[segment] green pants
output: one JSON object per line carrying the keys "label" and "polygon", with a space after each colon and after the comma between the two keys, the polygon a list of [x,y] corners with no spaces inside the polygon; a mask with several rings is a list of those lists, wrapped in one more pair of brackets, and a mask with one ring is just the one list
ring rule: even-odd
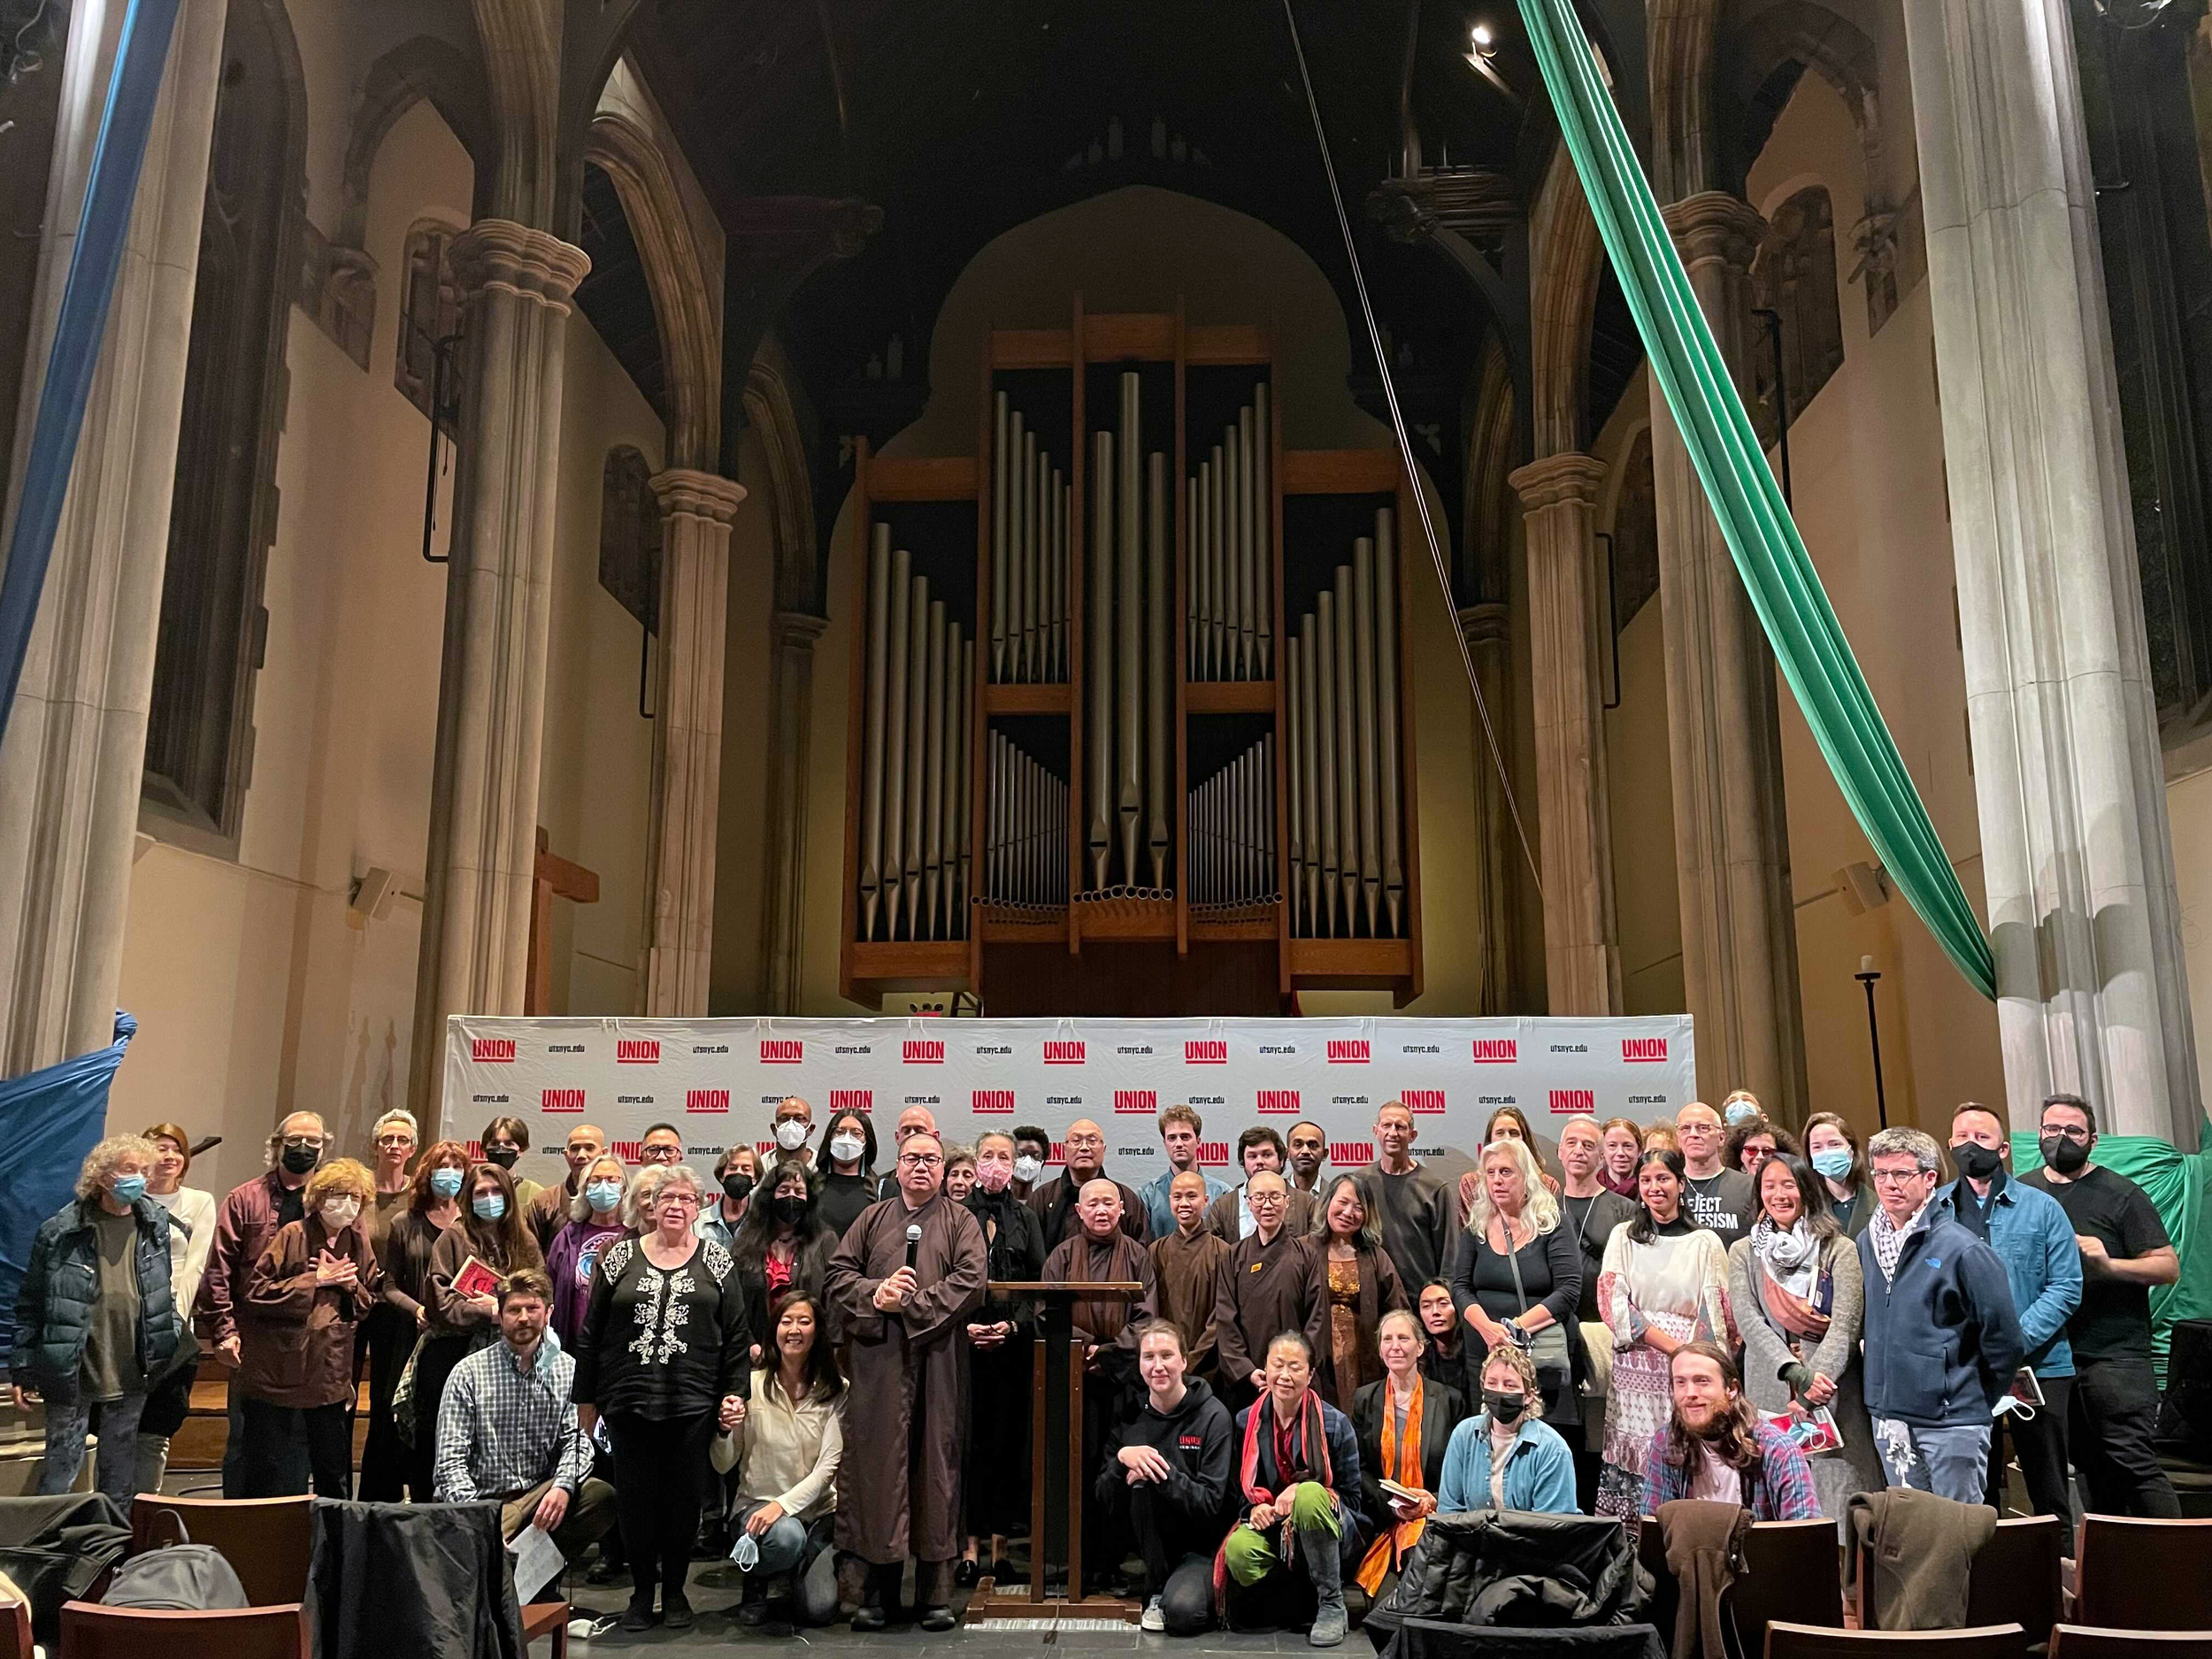
{"label": "green pants", "polygon": [[[1230,1533],[1224,1546],[1225,1564],[1233,1581],[1241,1587],[1249,1587],[1278,1571],[1283,1563],[1269,1535],[1241,1523]],[[1296,1484],[1291,1493],[1291,1524],[1295,1531],[1320,1528],[1333,1537],[1341,1536],[1342,1524],[1333,1493],[1317,1481]]]}

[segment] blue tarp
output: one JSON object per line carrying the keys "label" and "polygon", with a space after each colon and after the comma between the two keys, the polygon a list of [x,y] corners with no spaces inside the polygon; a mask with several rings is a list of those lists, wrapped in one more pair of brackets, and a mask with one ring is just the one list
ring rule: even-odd
{"label": "blue tarp", "polygon": [[13,1079],[0,1079],[0,1364],[12,1347],[18,1294],[32,1241],[40,1225],[71,1200],[83,1159],[104,1133],[111,1085],[138,1024],[129,1013],[117,1010],[113,1040],[108,1047]]}

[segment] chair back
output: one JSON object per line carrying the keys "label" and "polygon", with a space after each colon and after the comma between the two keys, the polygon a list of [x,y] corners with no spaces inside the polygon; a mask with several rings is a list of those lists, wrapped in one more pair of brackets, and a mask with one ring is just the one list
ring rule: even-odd
{"label": "chair back", "polygon": [[2031,1640],[2039,1641],[2061,1618],[2060,1564],[2065,1540],[2065,1526],[2056,1516],[2037,1516],[1999,1520],[1990,1541],[1975,1556],[1970,1571],[1966,1622],[1971,1627],[2016,1621],[2031,1633]]}
{"label": "chair back", "polygon": [[2053,1625],[2048,1659],[2212,1659],[2212,1631],[2132,1631],[2100,1628],[2059,1623]]}
{"label": "chair back", "polygon": [[34,1659],[35,1642],[31,1626],[29,1601],[18,1587],[0,1575],[0,1659]]}
{"label": "chair back", "polygon": [[312,1540],[311,1496],[233,1500],[139,1494],[134,1501],[131,1516],[134,1555],[174,1540],[163,1517],[174,1515],[193,1543],[210,1545],[220,1553],[236,1572],[253,1608],[291,1605],[305,1599]]}
{"label": "chair back", "polygon": [[2076,1617],[2081,1624],[2108,1629],[2201,1631],[2212,1628],[2212,1519],[2138,1519],[2092,1514],[2083,1517],[2078,1558]]}
{"label": "chair back", "polygon": [[309,1659],[307,1628],[301,1604],[206,1611],[175,1611],[110,1608],[94,1603],[70,1601],[62,1607],[58,1659]]}
{"label": "chair back", "polygon": [[1769,1625],[1763,1659],[2019,1659],[2026,1646],[2026,1633],[2018,1623],[1948,1631],[1895,1632],[1845,1629],[1777,1621]]}
{"label": "chair back", "polygon": [[1839,1541],[1834,1520],[1815,1518],[1798,1521],[1755,1522],[1746,1532],[1742,1567],[1727,1592],[1728,1607],[1746,1659],[1763,1652],[1768,1626],[1781,1619],[1840,1629],[1843,1624]]}

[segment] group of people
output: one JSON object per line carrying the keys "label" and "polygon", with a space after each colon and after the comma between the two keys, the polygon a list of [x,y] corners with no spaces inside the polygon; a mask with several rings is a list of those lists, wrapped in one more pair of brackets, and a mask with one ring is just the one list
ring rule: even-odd
{"label": "group of people", "polygon": [[1317,1125],[1245,1129],[1234,1187],[1200,1168],[1201,1115],[1173,1104],[1157,1118],[1167,1169],[1139,1190],[1110,1176],[1099,1125],[1070,1125],[1054,1175],[1049,1134],[1031,1125],[949,1145],[926,1109],[908,1108],[885,1149],[867,1113],[777,1105],[770,1157],[734,1146],[702,1179],[673,1125],[648,1130],[634,1168],[588,1123],[565,1138],[566,1179],[545,1187],[514,1173],[530,1129],[505,1116],[484,1128],[480,1159],[391,1111],[373,1125],[370,1164],[335,1156],[320,1118],[294,1113],[269,1138],[267,1171],[217,1201],[188,1185],[189,1139],[173,1124],[102,1141],[30,1250],[10,1370],[19,1404],[44,1400],[48,1440],[41,1490],[67,1491],[97,1426],[97,1485],[119,1502],[153,1488],[208,1348],[230,1371],[225,1495],[350,1494],[356,1390],[370,1386],[360,1498],[499,1502],[510,1536],[535,1525],[598,1583],[629,1576],[628,1629],[693,1623],[686,1578],[703,1519],[745,1574],[738,1621],[777,1632],[849,1614],[858,1632],[892,1621],[911,1561],[919,1623],[949,1629],[956,1587],[1013,1574],[1008,1548],[1028,1522],[1032,1303],[990,1286],[1038,1279],[1141,1287],[1076,1300],[1071,1319],[1085,1345],[1083,1569],[1094,1584],[1141,1563],[1145,1627],[1189,1633],[1224,1620],[1308,1624],[1315,1646],[1344,1639],[1347,1585],[1379,1595],[1433,1514],[1486,1507],[1636,1517],[1676,1497],[1721,1498],[1764,1518],[1841,1517],[1851,1494],[1892,1484],[1993,1502],[2012,1442],[2034,1508],[2070,1519],[2070,1463],[2099,1512],[2177,1515],[2156,1453],[2148,1288],[2177,1277],[2177,1256],[2141,1190],[2095,1161],[2094,1113],[2070,1094],[2044,1102],[2039,1171],[2015,1174],[2002,1119],[1972,1102],[1953,1115],[1948,1152],[1916,1128],[1858,1136],[1832,1113],[1790,1135],[1742,1093],[1653,1125],[1568,1118],[1550,1168],[1517,1110],[1493,1114],[1473,1169],[1452,1184],[1415,1156],[1413,1115],[1394,1100],[1377,1111],[1373,1164],[1333,1172]]}

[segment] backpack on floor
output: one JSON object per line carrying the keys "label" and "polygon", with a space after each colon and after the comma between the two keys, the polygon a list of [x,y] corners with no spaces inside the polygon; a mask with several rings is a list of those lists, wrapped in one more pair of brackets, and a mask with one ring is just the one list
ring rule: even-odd
{"label": "backpack on floor", "polygon": [[160,1511],[154,1520],[155,1530],[173,1529],[174,1540],[128,1557],[116,1568],[102,1604],[147,1610],[212,1610],[245,1609],[250,1604],[235,1570],[214,1546],[192,1544],[181,1517],[174,1511]]}

